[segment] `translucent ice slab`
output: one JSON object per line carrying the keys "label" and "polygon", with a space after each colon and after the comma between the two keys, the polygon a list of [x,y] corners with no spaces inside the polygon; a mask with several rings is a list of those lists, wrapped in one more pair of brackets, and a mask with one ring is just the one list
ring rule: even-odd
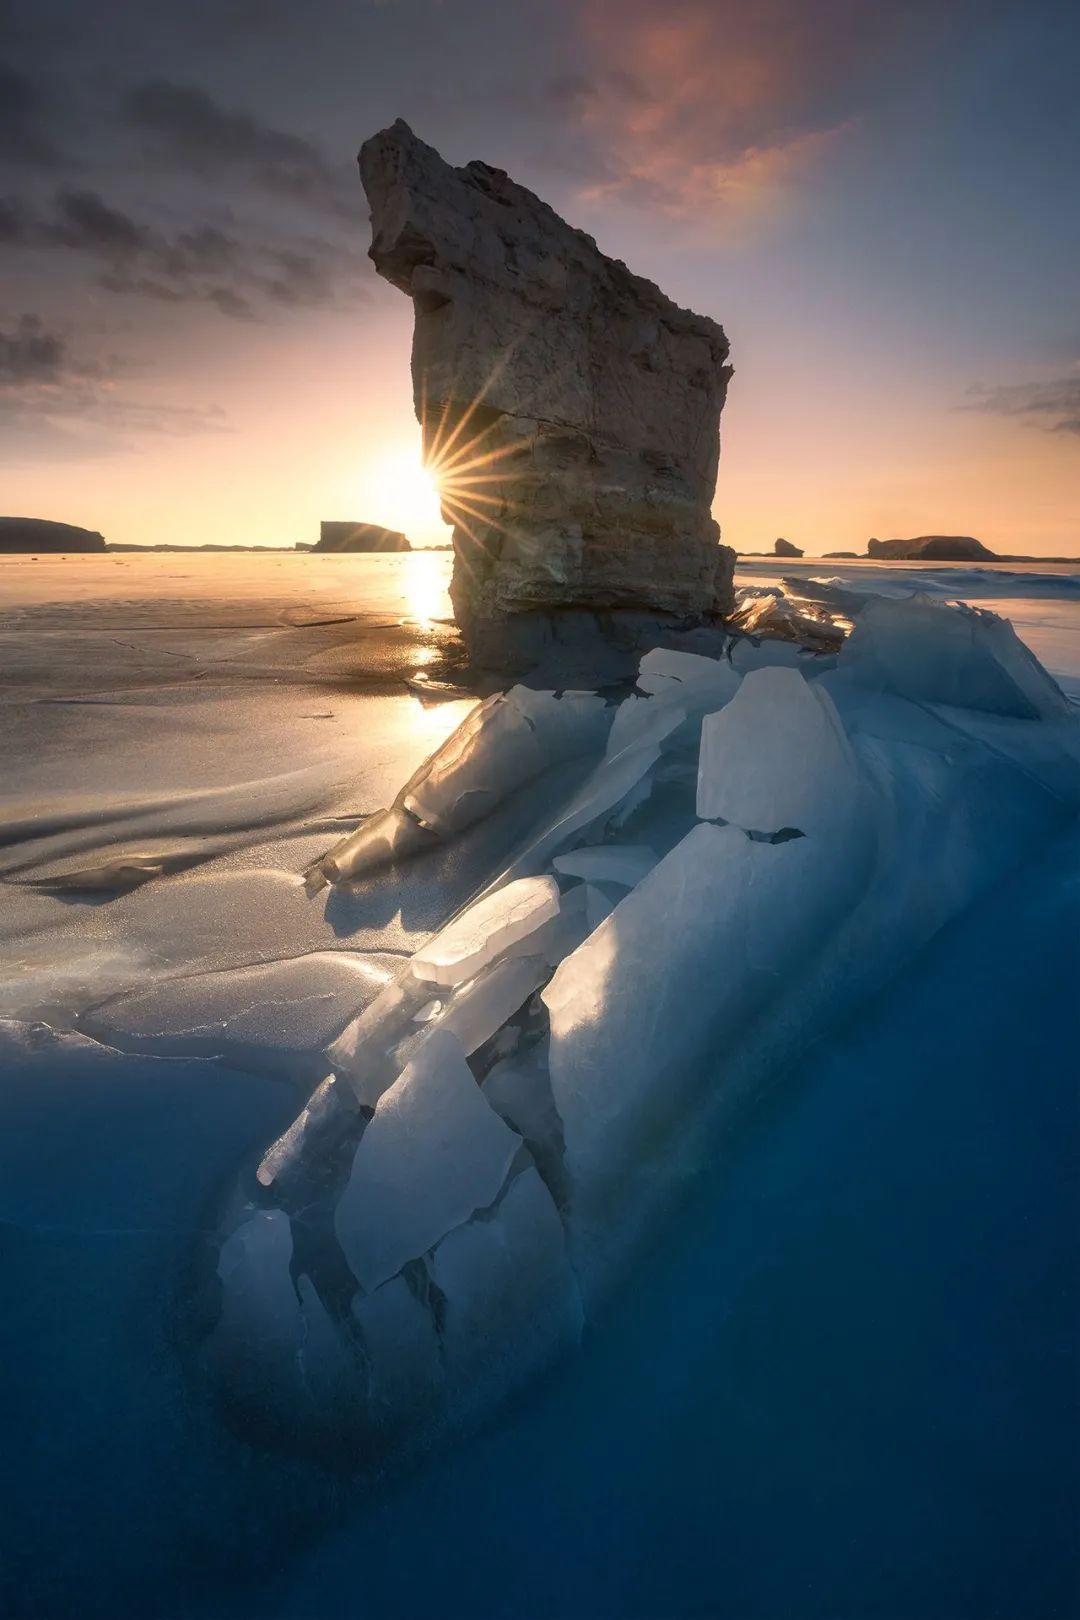
{"label": "translucent ice slab", "polygon": [[395,1429],[405,1423],[418,1424],[432,1408],[444,1382],[436,1330],[431,1310],[417,1297],[404,1278],[397,1275],[369,1294],[357,1294],[350,1309],[360,1335],[368,1367],[368,1396],[374,1426]]}
{"label": "translucent ice slab", "polygon": [[509,956],[487,967],[473,979],[457,987],[447,1001],[431,1003],[428,1016],[415,1034],[406,1037],[396,1051],[403,1065],[413,1057],[420,1046],[436,1029],[448,1030],[459,1042],[466,1057],[471,1056],[516,1013],[527,999],[550,976],[551,966],[543,955]]}
{"label": "translucent ice slab", "polygon": [[657,865],[558,969],[543,994],[551,1025],[550,1070],[552,1092],[565,1134],[567,1168],[581,1196],[592,1195],[609,1177],[623,1175],[643,1152],[647,1159],[656,1122],[671,1119],[706,1038],[721,1052],[764,1000],[777,994],[786,973],[798,965],[821,930],[848,905],[866,875],[865,863],[853,863],[841,840],[806,838],[779,845],[752,841],[742,830],[701,823]]}
{"label": "translucent ice slab", "polygon": [[321,881],[338,882],[403,858],[456,835],[485,816],[512,792],[551,766],[603,748],[613,712],[597,694],[580,692],[551,693],[516,687],[506,694],[496,694],[477,706],[435,754],[425,762],[401,790],[390,809],[381,811],[332,849],[312,871],[308,884],[316,889]]}
{"label": "translucent ice slab", "polygon": [[512,947],[520,944],[558,913],[560,896],[557,882],[549,876],[521,878],[491,892],[464,911],[413,956],[413,974],[434,984],[451,987],[475,977],[482,969]]}
{"label": "translucent ice slab", "polygon": [[449,1233],[433,1252],[430,1276],[443,1298],[443,1349],[448,1378],[470,1391],[469,1406],[487,1404],[581,1336],[584,1317],[577,1283],[568,1259],[565,1233],[552,1198],[536,1170],[529,1167],[512,1181],[504,1197],[489,1218],[472,1222]]}
{"label": "translucent ice slab", "polygon": [[782,638],[817,650],[830,651],[838,649],[850,629],[851,619],[840,610],[826,603],[801,599],[779,586],[764,590],[748,587],[738,593],[737,606],[731,621],[734,626],[749,635]]}
{"label": "translucent ice slab", "polygon": [[576,849],[569,853],[555,857],[553,865],[557,872],[591,881],[604,881],[632,888],[657,862],[657,854],[645,845],[608,844]]}
{"label": "translucent ice slab", "polygon": [[1010,623],[990,612],[961,605],[952,606],[918,593],[908,599],[872,598],[861,611],[840,660],[840,674],[859,688],[888,692],[916,701],[936,703],[1020,718],[1053,718],[1067,712],[1068,703],[1057,684],[1016,635]]}
{"label": "translucent ice slab", "polygon": [[338,1205],[334,1221],[338,1238],[352,1273],[368,1292],[397,1274],[406,1263],[422,1255],[452,1229],[495,1200],[521,1141],[487,1104],[467,1064],[459,1043],[446,1031],[436,1031],[382,1099],[356,1150],[351,1177]]}
{"label": "translucent ice slab", "polygon": [[820,686],[809,684],[797,670],[765,667],[747,675],[731,704],[703,720],[696,807],[702,819],[722,819],[746,830],[772,834],[784,828],[816,833],[835,825],[838,814],[849,814],[859,789],[857,765],[832,699]]}

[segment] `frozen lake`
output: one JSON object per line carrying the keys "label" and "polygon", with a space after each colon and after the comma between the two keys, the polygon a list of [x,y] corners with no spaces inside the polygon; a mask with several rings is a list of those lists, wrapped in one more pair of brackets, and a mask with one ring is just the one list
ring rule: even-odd
{"label": "frozen lake", "polygon": [[[446,851],[347,891],[307,897],[300,875],[361,813],[381,806],[470,709],[466,701],[423,707],[403,683],[432,664],[446,638],[448,556],[131,555],[0,559],[0,876],[0,1233],[5,1269],[0,1611],[14,1615],[383,1617],[834,1616],[1048,1617],[1075,1613],[1080,1599],[1077,1545],[1077,1149],[1075,960],[1080,916],[1080,843],[1073,827],[945,931],[891,985],[686,1163],[680,1208],[652,1234],[644,1262],[574,1358],[475,1438],[407,1476],[363,1489],[322,1459],[276,1456],[224,1428],[188,1373],[187,1270],[231,1179],[292,1119],[318,1071],[317,1054],[350,1014],[511,853],[522,826],[514,805]],[[807,561],[743,565],[736,583],[812,578],[966,600],[1005,615],[1070,696],[1080,700],[1080,577],[1069,567],[932,568]],[[115,874],[134,852],[160,875]]]}

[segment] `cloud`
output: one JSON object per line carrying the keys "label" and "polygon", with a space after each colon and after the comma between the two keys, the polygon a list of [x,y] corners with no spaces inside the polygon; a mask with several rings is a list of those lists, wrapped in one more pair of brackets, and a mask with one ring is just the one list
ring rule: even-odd
{"label": "cloud", "polygon": [[186,436],[227,430],[225,414],[217,407],[182,406],[134,397],[118,384],[116,368],[72,353],[67,336],[34,314],[24,314],[11,325],[0,325],[0,425],[3,429],[4,462],[9,465],[30,459],[76,459],[113,453],[127,447],[132,439],[151,435]]}
{"label": "cloud", "polygon": [[192,173],[206,179],[242,179],[274,195],[329,209],[334,214],[355,218],[358,206],[358,184],[346,165],[334,165],[314,142],[266,123],[244,111],[225,108],[201,88],[158,78],[138,85],[125,96],[120,110],[124,122],[142,137],[144,156],[153,163]]}
{"label": "cloud", "polygon": [[0,165],[11,168],[58,168],[65,160],[48,129],[48,99],[40,87],[28,76],[4,61],[0,61]]}
{"label": "cloud", "polygon": [[64,188],[56,194],[53,220],[43,228],[46,237],[64,246],[117,258],[126,258],[153,246],[153,234],[120,210],[110,206],[96,192]]}
{"label": "cloud", "polygon": [[166,231],[121,209],[92,190],[61,187],[45,210],[35,209],[19,198],[0,199],[0,241],[14,246],[77,253],[99,264],[97,284],[109,293],[146,297],[168,303],[205,302],[232,319],[256,320],[267,305],[297,309],[331,306],[347,293],[353,299],[364,296],[359,277],[363,262],[357,250],[314,238],[279,240],[240,236],[215,224],[195,224],[183,229]]}
{"label": "cloud", "polygon": [[27,314],[22,316],[14,327],[7,331],[0,328],[0,387],[30,383],[53,383],[59,377],[64,355],[64,344],[59,335],[47,329],[37,315]]}
{"label": "cloud", "polygon": [[882,87],[908,42],[963,0],[912,0],[904,7],[865,4],[865,0],[754,0],[664,0],[584,0],[579,24],[587,60],[603,66],[550,81],[548,97],[572,118],[596,155],[597,175],[584,194],[707,221],[731,209],[757,208],[814,166],[849,132]]}
{"label": "cloud", "polygon": [[0,244],[11,245],[26,244],[31,240],[35,226],[35,219],[32,211],[20,197],[0,197]]}
{"label": "cloud", "polygon": [[959,408],[1009,417],[1026,418],[1046,431],[1080,435],[1080,370],[1070,375],[1043,381],[985,387],[979,385],[970,390],[971,397]]}

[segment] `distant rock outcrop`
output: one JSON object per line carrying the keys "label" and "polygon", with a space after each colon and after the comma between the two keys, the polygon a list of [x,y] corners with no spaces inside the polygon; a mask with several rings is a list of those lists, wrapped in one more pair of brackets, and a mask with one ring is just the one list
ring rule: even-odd
{"label": "distant rock outcrop", "polygon": [[802,550],[784,538],[776,538],[774,546],[774,555],[779,557],[792,558],[801,558],[805,555]]}
{"label": "distant rock outcrop", "polygon": [[323,521],[320,525],[320,540],[310,549],[322,552],[409,552],[412,548],[404,533],[372,524],[344,521]]}
{"label": "distant rock outcrop", "polygon": [[845,550],[827,552],[823,554],[823,559],[855,559],[859,556],[856,552]]}
{"label": "distant rock outcrop", "polygon": [[998,556],[972,536],[927,535],[908,539],[869,540],[867,551],[868,557],[884,559],[957,562],[968,561],[998,561]]}
{"label": "distant rock outcrop", "polygon": [[0,517],[0,552],[17,553],[66,553],[105,552],[106,544],[101,533],[77,526],[45,519],[21,517]]}
{"label": "distant rock outcrop", "polygon": [[566,224],[541,200],[484,162],[453,168],[400,121],[366,141],[359,157],[372,214],[372,258],[380,274],[413,299],[413,386],[426,457],[439,479],[445,517],[453,524],[455,560],[451,594],[458,621],[474,654],[531,610],[641,610],[698,618],[731,608],[734,554],[722,547],[710,509],[717,477],[720,417],[731,372],[726,335],[714,321],[679,308],[653,285],[601,253],[592,238]]}

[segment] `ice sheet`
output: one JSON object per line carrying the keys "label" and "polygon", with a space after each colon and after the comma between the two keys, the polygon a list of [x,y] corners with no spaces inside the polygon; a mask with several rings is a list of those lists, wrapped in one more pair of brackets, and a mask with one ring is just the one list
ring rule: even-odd
{"label": "ice sheet", "polygon": [[340,1032],[362,1006],[376,998],[400,969],[399,958],[318,952],[293,959],[254,967],[157,980],[153,985],[117,995],[86,1010],[79,1019],[81,1029],[128,1051],[153,1049],[163,1055],[278,1054],[286,1064],[295,1054],[321,1052]]}

